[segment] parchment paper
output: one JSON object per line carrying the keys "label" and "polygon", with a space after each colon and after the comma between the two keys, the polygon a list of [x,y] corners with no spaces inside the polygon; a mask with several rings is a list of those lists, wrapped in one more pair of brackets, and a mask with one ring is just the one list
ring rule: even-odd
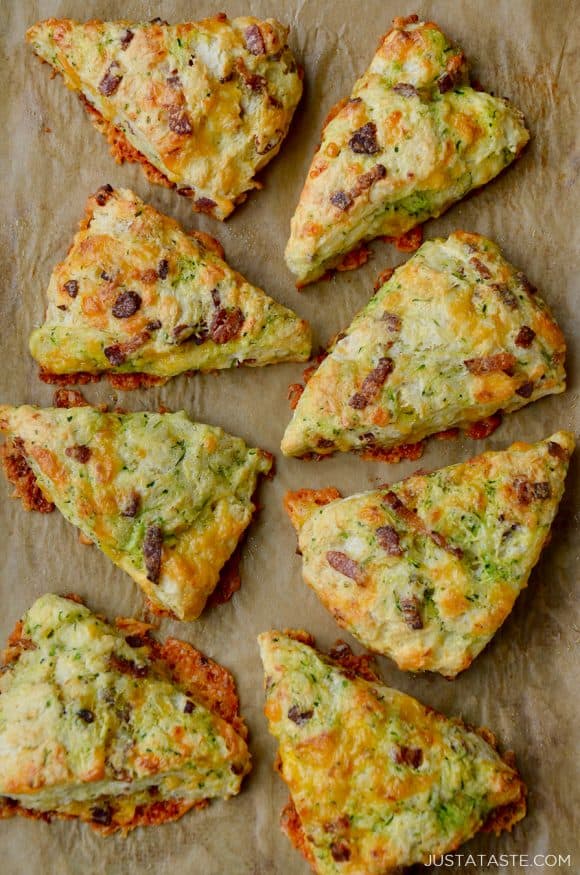
{"label": "parchment paper", "polygon": [[[255,767],[239,797],[187,815],[178,823],[133,832],[128,838],[101,838],[81,824],[56,821],[51,825],[16,818],[0,822],[0,872],[70,875],[137,873],[164,875],[304,875],[310,870],[279,829],[278,818],[288,792],[272,768],[275,750],[262,713],[262,676],[255,635],[270,627],[306,627],[324,649],[344,635],[303,582],[294,534],[281,506],[286,489],[336,485],[345,495],[405,476],[420,465],[430,469],[466,459],[486,448],[502,448],[518,438],[537,440],[562,427],[578,431],[578,357],[579,347],[576,179],[580,167],[575,106],[578,89],[578,8],[572,0],[443,0],[410,4],[391,0],[230,0],[226,3],[51,0],[2,0],[2,119],[1,318],[3,350],[0,399],[8,403],[51,404],[52,388],[42,385],[26,348],[30,331],[42,321],[49,273],[68,248],[89,193],[105,182],[128,187],[185,225],[209,231],[223,242],[228,260],[251,280],[313,323],[316,343],[325,343],[369,299],[376,274],[405,258],[390,245],[377,242],[369,265],[297,293],[282,258],[290,221],[326,113],[365,69],[393,16],[414,13],[435,21],[464,47],[475,75],[489,91],[510,97],[525,113],[533,139],[522,159],[483,191],[426,225],[426,236],[446,235],[458,227],[487,234],[500,243],[507,257],[524,270],[552,306],[569,342],[569,389],[565,395],[540,401],[509,417],[488,441],[430,442],[420,463],[387,466],[344,456],[317,464],[281,458],[278,445],[289,416],[286,386],[302,378],[299,364],[174,379],[162,389],[116,395],[106,382],[86,389],[88,399],[120,403],[129,410],[183,408],[196,420],[220,425],[277,455],[277,477],[261,488],[262,513],[250,530],[244,551],[242,588],[227,605],[206,612],[197,623],[161,622],[161,633],[190,641],[235,672],[250,734]],[[185,20],[217,13],[223,7],[231,15],[277,16],[292,26],[292,43],[306,70],[306,92],[281,153],[261,176],[266,190],[253,194],[226,224],[193,214],[182,198],[148,183],[136,165],[115,166],[103,137],[93,129],[74,95],[50,77],[23,41],[27,26],[49,16]],[[579,787],[577,729],[579,681],[577,595],[579,459],[575,457],[551,542],[505,625],[472,667],[452,683],[435,676],[412,678],[382,658],[378,660],[385,681],[450,714],[493,729],[506,747],[513,748],[530,791],[528,816],[509,837],[480,836],[464,848],[472,853],[571,854],[570,872],[580,872],[577,818]],[[91,607],[108,615],[142,615],[143,601],[137,586],[96,549],[79,545],[76,530],[59,515],[26,514],[0,477],[0,535],[4,560],[0,583],[0,641],[34,600],[46,591],[78,592]],[[502,872],[554,872],[549,866],[509,864]],[[465,866],[452,870],[471,873],[494,870]]]}

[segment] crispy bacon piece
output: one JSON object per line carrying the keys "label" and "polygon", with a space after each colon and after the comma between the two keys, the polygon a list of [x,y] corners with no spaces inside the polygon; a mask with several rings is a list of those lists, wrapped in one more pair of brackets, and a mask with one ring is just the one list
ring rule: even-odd
{"label": "crispy bacon piece", "polygon": [[451,544],[446,537],[436,531],[428,529],[419,515],[413,510],[407,507],[395,493],[388,489],[383,496],[383,500],[411,529],[420,534],[431,539],[436,545],[460,559],[464,552],[458,547]]}
{"label": "crispy bacon piece", "polygon": [[147,579],[155,583],[158,581],[161,569],[161,565],[163,541],[163,533],[160,525],[151,525],[147,528],[143,542],[143,553],[147,574]]}
{"label": "crispy bacon piece", "polygon": [[339,664],[344,673],[348,677],[353,678],[357,676],[369,681],[374,682],[380,680],[379,675],[375,667],[375,658],[373,654],[365,653],[359,655],[355,655],[347,643],[339,638],[329,652],[329,657]]}
{"label": "crispy bacon piece", "polygon": [[168,128],[174,133],[181,135],[187,135],[191,134],[193,130],[188,112],[180,105],[172,105],[168,110]]}
{"label": "crispy bacon piece", "polygon": [[112,669],[122,674],[137,678],[143,678],[147,676],[149,670],[147,665],[139,665],[133,661],[117,654],[113,653],[109,658],[109,662]]}
{"label": "crispy bacon piece", "polygon": [[349,401],[349,405],[356,409],[362,409],[377,398],[388,377],[392,372],[394,368],[394,363],[392,359],[388,357],[384,357],[379,360],[377,365],[368,375],[364,380],[360,391],[354,394]]}
{"label": "crispy bacon piece", "polygon": [[392,90],[396,93],[404,97],[418,96],[418,91],[415,86],[409,83],[404,83],[400,82],[393,86]]}
{"label": "crispy bacon piece", "polygon": [[101,94],[108,97],[114,94],[117,90],[123,78],[119,73],[119,67],[114,61],[109,67],[99,84],[98,89]]}
{"label": "crispy bacon piece", "polygon": [[149,341],[151,335],[146,331],[142,331],[130,340],[123,343],[115,344],[105,348],[103,351],[109,362],[114,366],[119,366],[123,364],[131,354],[139,349]]}
{"label": "crispy bacon piece", "polygon": [[247,50],[256,56],[266,53],[266,48],[261,30],[255,23],[245,29],[244,34]]}
{"label": "crispy bacon piece", "polygon": [[349,146],[354,153],[361,154],[372,155],[377,153],[380,149],[377,139],[377,130],[376,126],[373,122],[369,122],[354,132],[349,141]]}
{"label": "crispy bacon piece", "polygon": [[221,307],[215,312],[209,331],[212,340],[218,344],[223,344],[235,338],[239,333],[244,323],[245,318],[243,312],[237,307],[228,309]]}
{"label": "crispy bacon piece", "polygon": [[512,377],[517,361],[516,357],[512,354],[507,352],[502,353],[465,360],[464,363],[467,368],[473,375],[478,376],[486,375],[490,373],[503,372]]}
{"label": "crispy bacon piece", "polygon": [[569,457],[567,450],[558,443],[553,441],[549,441],[547,445],[548,453],[552,456],[562,461],[567,461]]}
{"label": "crispy bacon piece", "polygon": [[353,202],[352,196],[348,193],[342,190],[334,191],[330,196],[330,201],[335,207],[343,212],[347,211]]}
{"label": "crispy bacon piece", "polygon": [[65,448],[65,455],[80,463],[84,463],[88,462],[91,456],[91,452],[90,448],[84,445],[76,445]]}
{"label": "crispy bacon piece", "polygon": [[[115,318],[122,319],[128,318],[132,316],[140,309],[142,301],[141,296],[135,291],[131,290],[127,290],[120,293],[117,297],[112,308],[112,314]],[[157,278],[155,273],[153,281]]]}
{"label": "crispy bacon piece", "polygon": [[391,525],[386,525],[378,528],[376,531],[377,540],[379,544],[385,551],[388,555],[398,557],[403,556],[403,550],[400,544],[400,537],[396,530]]}
{"label": "crispy bacon piece", "polygon": [[465,431],[466,436],[474,440],[481,440],[490,436],[501,425],[502,417],[500,411],[484,419],[470,425]]}
{"label": "crispy bacon piece", "polygon": [[358,177],[354,187],[351,190],[350,194],[352,198],[356,198],[365,191],[369,189],[375,182],[386,177],[387,173],[384,165],[377,163],[372,169]]}
{"label": "crispy bacon piece", "polygon": [[400,599],[400,608],[406,625],[413,630],[419,630],[423,628],[423,622],[420,613],[420,603],[417,597],[413,595]]}
{"label": "crispy bacon piece", "polygon": [[312,709],[303,711],[296,705],[292,705],[288,711],[288,718],[298,726],[302,726],[312,718],[314,713]]}
{"label": "crispy bacon piece", "polygon": [[328,551],[326,554],[327,561],[331,567],[353,580],[357,583],[362,584],[364,577],[362,571],[357,562],[349,557],[344,553],[340,551]]}
{"label": "crispy bacon piece", "polygon": [[419,768],[423,761],[423,752],[421,748],[412,748],[404,746],[396,746],[393,750],[392,757],[394,762],[398,764],[403,764],[415,768]]}
{"label": "crispy bacon piece", "polygon": [[522,477],[516,477],[513,484],[517,495],[517,499],[520,503],[525,505],[529,504],[534,500],[548,500],[551,496],[551,489],[550,485],[547,481],[543,482],[531,482]]}
{"label": "crispy bacon piece", "polygon": [[519,330],[517,335],[515,339],[515,344],[522,348],[529,348],[531,345],[536,335],[535,331],[528,326],[524,324]]}
{"label": "crispy bacon piece", "polygon": [[0,448],[0,455],[5,474],[10,483],[14,485],[14,495],[20,499],[26,510],[47,513],[54,511],[55,505],[45,498],[38,484],[34,473],[28,464],[24,448],[24,443],[20,438],[16,437],[6,441]]}
{"label": "crispy bacon piece", "polygon": [[481,276],[486,279],[490,279],[492,275],[488,267],[481,260],[474,256],[475,257],[470,258],[470,263]]}
{"label": "crispy bacon piece", "polygon": [[502,303],[510,309],[515,310],[518,306],[518,302],[517,298],[507,285],[503,284],[493,284],[492,287],[497,294]]}
{"label": "crispy bacon piece", "polygon": [[534,383],[530,381],[527,381],[520,386],[515,390],[516,394],[524,398],[530,398],[533,393],[534,387]]}

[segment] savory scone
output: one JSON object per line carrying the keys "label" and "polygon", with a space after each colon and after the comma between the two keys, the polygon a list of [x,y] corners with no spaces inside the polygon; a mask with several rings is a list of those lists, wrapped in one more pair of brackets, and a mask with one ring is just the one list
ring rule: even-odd
{"label": "savory scone", "polygon": [[506,619],[546,544],[562,495],[574,438],[570,432],[559,432],[534,445],[519,442],[504,451],[486,453],[467,462],[438,470],[430,474],[418,473],[397,484],[342,499],[337,489],[305,490],[286,494],[285,505],[298,534],[304,578],[339,624],[369,648],[394,659],[401,670],[412,671],[432,670],[451,678],[467,668]]}
{"label": "savory scone", "polygon": [[400,237],[418,224],[441,213],[472,190],[488,183],[517,157],[530,138],[521,113],[504,98],[496,97],[470,86],[466,60],[460,47],[454,46],[433,22],[419,22],[416,15],[393,21],[393,28],[382,39],[370,66],[354,87],[350,98],[340,102],[328,116],[291,225],[291,233],[286,252],[286,263],[302,287],[334,268],[357,246],[378,236]]}
{"label": "savory scone", "polygon": [[346,330],[336,337],[330,352],[307,383],[282,440],[284,455],[298,456],[356,450],[381,456],[380,451],[416,444],[429,435],[482,421],[498,411],[513,411],[546,395],[565,391],[565,340],[551,313],[527,278],[504,259],[497,244],[479,235],[458,231],[446,238],[427,241],[403,266],[380,276],[381,288]]}
{"label": "savory scone", "polygon": [[41,367],[41,377],[47,382],[69,383],[82,382],[106,372],[115,387],[126,389],[161,383],[177,374],[190,370],[210,371],[244,364],[258,366],[284,361],[305,361],[311,353],[310,329],[307,323],[245,280],[224,261],[220,244],[202,232],[186,233],[177,222],[153,209],[128,189],[114,190],[107,184],[89,198],[85,216],[64,261],[55,267],[48,288],[48,308],[44,325],[31,334],[30,351]]}
{"label": "savory scone", "polygon": [[75,598],[48,594],[38,599],[15,628],[4,656],[0,679],[0,818],[21,815],[50,821],[53,816],[85,821],[103,835],[178,819],[192,807],[202,807],[211,799],[238,795],[243,778],[251,769],[246,727],[240,717],[235,681],[230,673],[185,642],[170,638],[162,645],[151,634],[151,626],[133,619],[118,618],[114,626],[92,613]]}
{"label": "savory scone", "polygon": [[499,755],[492,732],[469,728],[459,719],[449,719],[405,694],[384,685],[364,658],[356,658],[343,643],[326,658],[313,648],[313,640],[304,633],[270,632],[259,637],[266,687],[265,711],[271,733],[279,742],[278,770],[290,789],[290,800],[282,815],[282,828],[319,875],[396,875],[403,867],[428,862],[431,855],[440,855],[453,850],[481,830],[507,831],[525,816],[526,789],[516,769],[513,754]]}
{"label": "savory scone", "polygon": [[212,18],[172,25],[159,19],[148,22],[90,20],[84,24],[68,19],[48,19],[32,26],[25,37],[39,57],[61,73],[67,86],[78,93],[97,128],[105,134],[118,161],[139,161],[150,181],[177,189],[177,193],[191,199],[193,209],[224,220],[245,197],[248,190],[261,187],[253,176],[278,153],[302,93],[302,74],[287,43],[288,28],[276,20],[241,17],[230,20],[222,12]]}
{"label": "savory scone", "polygon": [[273,457],[259,449],[247,447],[242,439],[225,433],[222,429],[192,422],[185,413],[105,413],[88,406],[67,409],[0,406],[0,431],[9,437],[2,454],[6,473],[30,508],[31,488],[38,487],[45,501],[53,503],[69,521],[140,585],[154,608],[188,621],[197,618],[218,582],[221,569],[234,551],[256,508],[252,501],[259,475],[270,472]]}

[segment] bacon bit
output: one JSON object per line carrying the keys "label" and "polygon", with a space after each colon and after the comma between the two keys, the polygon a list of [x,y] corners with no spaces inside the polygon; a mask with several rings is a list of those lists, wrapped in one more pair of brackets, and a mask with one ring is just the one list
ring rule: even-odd
{"label": "bacon bit", "polygon": [[295,410],[302,395],[304,391],[304,386],[299,383],[289,384],[287,395],[289,401],[289,405],[291,410]]}
{"label": "bacon bit", "polygon": [[515,344],[519,347],[526,348],[530,347],[536,335],[535,331],[528,326],[524,325],[520,328],[515,340]]}
{"label": "bacon bit", "polygon": [[518,306],[518,302],[517,298],[507,285],[503,284],[494,284],[491,286],[498,295],[501,301],[510,309],[515,310]]}
{"label": "bacon bit", "polygon": [[460,429],[455,427],[432,434],[434,439],[441,440],[451,440],[456,439],[459,435]]}
{"label": "bacon bit", "polygon": [[314,711],[312,710],[301,711],[297,705],[293,705],[288,711],[287,715],[289,719],[299,726],[303,725],[307,722],[313,717]]}
{"label": "bacon bit", "polygon": [[466,436],[474,440],[480,440],[485,439],[495,432],[502,422],[502,417],[501,413],[496,413],[470,425],[465,431]]}
{"label": "bacon bit", "polygon": [[376,139],[377,131],[376,125],[372,122],[368,122],[360,128],[354,132],[349,141],[349,146],[354,153],[372,155],[381,150]]}
{"label": "bacon bit", "polygon": [[398,237],[391,237],[387,236],[382,238],[384,242],[393,243],[399,252],[414,252],[420,247],[423,241],[423,225],[417,225]]}
{"label": "bacon bit", "polygon": [[356,269],[368,262],[371,255],[371,250],[363,243],[344,255],[342,259],[335,269],[340,272],[344,272]]}
{"label": "bacon bit", "polygon": [[412,84],[406,83],[399,83],[394,85],[392,89],[394,92],[404,97],[418,96],[418,91]]}
{"label": "bacon bit", "polygon": [[116,671],[122,674],[131,676],[137,678],[142,678],[148,675],[148,665],[138,665],[133,661],[115,653],[112,653],[109,658],[109,664],[112,670]]}
{"label": "bacon bit", "polygon": [[65,448],[65,455],[70,458],[80,463],[87,463],[91,456],[91,452],[90,448],[84,445],[76,445]]}
{"label": "bacon bit", "polygon": [[142,549],[147,573],[147,579],[156,584],[160,576],[163,540],[163,533],[160,526],[155,524],[149,526],[145,533]]}
{"label": "bacon bit", "polygon": [[134,37],[134,32],[127,28],[121,39],[121,46],[122,50],[126,50],[129,45]]}
{"label": "bacon bit", "polygon": [[[394,273],[394,268],[385,268],[378,276],[375,282],[373,289],[376,292],[386,283],[389,281]],[[383,319],[387,315],[389,314],[384,314]]]}
{"label": "bacon bit", "polygon": [[266,79],[260,75],[251,73],[246,66],[242,58],[238,58],[236,62],[236,69],[246,86],[249,87],[251,91],[257,92],[266,90],[267,84]]}
{"label": "bacon bit", "polygon": [[490,373],[503,372],[512,377],[517,361],[516,357],[511,353],[503,352],[498,354],[465,360],[464,364],[471,374],[477,376],[486,375]]}
{"label": "bacon bit", "polygon": [[108,97],[114,94],[117,90],[121,82],[123,77],[116,72],[120,69],[114,61],[109,67],[99,84],[98,89],[101,94]]}
{"label": "bacon bit", "polygon": [[350,848],[348,846],[345,842],[334,842],[330,845],[330,849],[332,857],[335,862],[345,862],[350,860],[351,854]]}
{"label": "bacon bit", "polygon": [[127,290],[120,293],[117,297],[112,308],[112,315],[118,319],[130,318],[140,309],[142,301],[141,296],[136,292],[131,290]]}
{"label": "bacon bit", "polygon": [[548,500],[551,496],[551,488],[549,482],[531,482],[522,477],[516,477],[513,483],[516,493],[518,501],[522,504],[530,504],[534,499],[541,500]]}
{"label": "bacon bit", "polygon": [[345,553],[338,551],[328,551],[326,554],[327,561],[330,566],[347,577],[362,585],[364,576],[360,567],[356,561],[348,557]]}
{"label": "bacon bit", "polygon": [[514,275],[516,279],[522,288],[530,295],[534,295],[537,293],[537,289],[530,281],[523,272],[518,272]]}
{"label": "bacon bit", "polygon": [[74,299],[77,295],[79,286],[78,281],[73,279],[68,281],[64,284],[64,289],[70,298]]}
{"label": "bacon bit", "polygon": [[357,676],[369,681],[374,682],[380,680],[378,673],[374,667],[375,659],[374,655],[367,653],[356,656],[347,643],[339,639],[331,649],[329,653],[330,658],[337,662],[347,677],[353,678]]}
{"label": "bacon bit", "polygon": [[29,465],[26,458],[24,443],[21,438],[16,437],[6,441],[0,449],[0,455],[5,474],[10,483],[15,487],[15,494],[22,502],[25,509],[29,511],[37,511],[43,513],[51,513],[56,506],[45,498],[39,486],[35,475]]}
{"label": "bacon bit", "polygon": [[98,189],[94,196],[96,201],[99,206],[103,206],[106,204],[113,192],[113,187],[109,184],[105,184]]}
{"label": "bacon bit", "polygon": [[180,106],[171,106],[168,111],[168,126],[171,131],[179,135],[189,135],[193,131],[188,112]]}
{"label": "bacon bit", "polygon": [[377,528],[376,534],[379,545],[383,548],[388,555],[398,557],[402,556],[404,551],[400,545],[400,540],[399,535],[395,529],[389,525],[388,525]]}
{"label": "bacon bit", "polygon": [[147,331],[153,332],[161,328],[162,324],[160,320],[159,321],[158,319],[147,322],[145,327]]}
{"label": "bacon bit", "polygon": [[530,381],[523,384],[515,390],[516,394],[523,398],[530,398],[533,393],[534,387],[534,383]]}
{"label": "bacon bit", "polygon": [[188,186],[184,186],[177,189],[177,194],[184,197],[190,198],[195,196],[195,190]]}
{"label": "bacon bit", "polygon": [[358,177],[357,182],[350,192],[350,195],[353,199],[357,197],[372,186],[375,182],[386,177],[387,174],[386,169],[383,164],[377,163],[372,169]]}
{"label": "bacon bit", "polygon": [[55,391],[53,398],[53,403],[55,407],[68,409],[69,408],[76,408],[90,405],[83,396],[81,392],[69,389],[60,388]]}
{"label": "bacon bit", "polygon": [[470,263],[482,277],[486,279],[491,279],[492,275],[490,271],[486,265],[479,259],[475,257],[470,258]]}
{"label": "bacon bit", "polygon": [[261,30],[258,26],[254,24],[246,28],[244,32],[245,40],[248,51],[257,56],[266,53],[266,48]]}
{"label": "bacon bit", "polygon": [[139,349],[149,341],[150,335],[147,331],[143,331],[131,340],[124,343],[117,344],[107,347],[103,351],[105,356],[113,366],[121,366],[131,354]]}
{"label": "bacon bit", "polygon": [[550,455],[562,461],[567,462],[569,457],[567,450],[558,443],[553,441],[548,441],[547,447]]}
{"label": "bacon bit", "polygon": [[351,195],[341,190],[333,192],[330,196],[330,202],[338,209],[344,212],[348,210],[353,203],[353,199]]}
{"label": "bacon bit", "polygon": [[136,517],[140,504],[141,499],[137,492],[133,492],[128,497],[121,511],[121,515],[128,518],[132,518]]}
{"label": "bacon bit", "polygon": [[380,358],[377,365],[364,380],[360,391],[354,394],[349,400],[349,405],[355,409],[362,409],[377,398],[383,385],[394,368],[394,363],[392,359],[388,357]]}
{"label": "bacon bit", "polygon": [[423,761],[423,751],[419,748],[411,748],[404,746],[396,746],[392,752],[392,759],[397,764],[403,764],[413,768],[419,768]]}
{"label": "bacon bit", "polygon": [[423,628],[423,622],[419,612],[420,603],[417,597],[413,595],[400,600],[400,606],[404,621],[408,627],[414,630],[419,630]]}
{"label": "bacon bit", "polygon": [[159,278],[163,280],[167,278],[169,271],[169,263],[167,259],[162,259],[159,263],[157,270],[157,275],[158,273]]}
{"label": "bacon bit", "polygon": [[109,805],[100,805],[102,806],[97,806],[90,809],[91,818],[93,822],[104,826],[108,826],[112,823],[113,811]]}
{"label": "bacon bit", "polygon": [[220,307],[213,316],[209,331],[212,340],[217,344],[222,344],[228,342],[236,337],[239,333],[244,323],[245,318],[243,312],[237,307],[229,309]]}
{"label": "bacon bit", "polygon": [[392,464],[396,464],[404,460],[415,461],[419,459],[423,454],[425,442],[421,441],[413,444],[402,444],[398,446],[390,448],[384,448],[370,444],[359,451],[362,458],[371,461],[380,461]]}

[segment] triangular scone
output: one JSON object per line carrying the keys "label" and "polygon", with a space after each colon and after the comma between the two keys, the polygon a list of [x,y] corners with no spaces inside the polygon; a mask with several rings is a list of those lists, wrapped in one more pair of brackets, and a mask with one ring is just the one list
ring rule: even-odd
{"label": "triangular scone", "polygon": [[530,138],[521,113],[506,100],[471,88],[464,55],[433,22],[417,22],[417,15],[406,19],[395,19],[394,28],[384,36],[367,72],[357,81],[351,95],[332,110],[327,120],[291,225],[291,234],[286,251],[286,262],[301,286],[316,280],[362,242],[383,235],[397,238],[418,224],[441,213],[473,189],[485,185],[516,158]]}
{"label": "triangular scone", "polygon": [[[218,581],[220,571],[234,551],[255,510],[252,499],[259,475],[269,472],[273,457],[259,449],[247,447],[243,440],[209,425],[194,423],[183,413],[103,413],[88,406],[68,409],[0,406],[0,430],[11,439],[6,446],[20,454],[23,465],[29,467],[45,498],[54,503],[61,513],[138,583],[155,607],[188,621],[198,617]],[[13,464],[5,470],[10,475],[14,468]]]}
{"label": "triangular scone", "polygon": [[74,383],[105,372],[117,388],[132,388],[164,381],[181,372],[193,370],[210,371],[244,364],[258,366],[283,361],[307,360],[311,346],[309,325],[247,281],[223,260],[223,250],[213,238],[199,232],[186,233],[178,223],[147,205],[131,191],[104,186],[88,200],[86,215],[64,261],[55,267],[48,288],[48,308],[44,325],[33,332],[30,341],[31,354],[40,363],[42,379],[49,382]]}
{"label": "triangular scone", "polygon": [[[481,829],[508,830],[525,815],[525,787],[509,755],[504,761],[496,751],[494,737],[488,730],[470,730],[458,719],[449,719],[407,695],[384,685],[362,660],[355,659],[344,644],[334,652],[346,665],[318,653],[303,632],[299,640],[274,630],[259,637],[266,682],[266,713],[271,734],[279,741],[279,772],[290,789],[291,799],[283,814],[282,826],[319,875],[385,875],[455,849]],[[357,661],[364,670],[364,678],[357,674]]]}
{"label": "triangular scone", "polygon": [[559,432],[537,444],[515,443],[506,451],[489,452],[462,463],[427,474],[418,473],[397,484],[342,499],[336,489],[306,490],[287,494],[285,504],[299,537],[299,549],[303,559],[303,577],[340,624],[366,646],[395,660],[400,669],[412,671],[431,670],[451,678],[468,667],[494,635],[512,609],[545,545],[562,495],[574,438],[570,432]]}
{"label": "triangular scone", "polygon": [[242,17],[231,20],[223,14],[200,21],[171,25],[158,19],[148,22],[112,21],[79,23],[69,19],[48,19],[29,28],[26,38],[39,56],[62,75],[67,86],[79,94],[97,127],[107,136],[117,160],[140,161],[150,181],[177,188],[178,193],[190,199],[194,209],[224,220],[246,196],[246,191],[260,186],[252,177],[278,153],[302,93],[302,75],[287,44],[288,28],[273,19]]}
{"label": "triangular scone", "polygon": [[19,815],[50,820],[52,816],[82,819],[104,835],[177,819],[194,806],[204,805],[211,798],[227,798],[239,793],[242,779],[251,769],[245,726],[240,717],[235,682],[229,672],[184,642],[170,638],[162,645],[151,636],[151,626],[135,620],[118,619],[113,627],[75,600],[50,594],[38,599],[17,626],[6,649],[0,682],[0,818]]}
{"label": "triangular scone", "polygon": [[497,245],[483,236],[457,231],[448,238],[427,241],[412,258],[394,271],[347,329],[337,336],[330,352],[307,383],[283,438],[282,451],[289,456],[355,450],[370,452],[417,443],[429,435],[458,426],[467,427],[500,411],[510,412],[544,396],[565,390],[565,340],[553,317],[528,280],[504,259]]}

